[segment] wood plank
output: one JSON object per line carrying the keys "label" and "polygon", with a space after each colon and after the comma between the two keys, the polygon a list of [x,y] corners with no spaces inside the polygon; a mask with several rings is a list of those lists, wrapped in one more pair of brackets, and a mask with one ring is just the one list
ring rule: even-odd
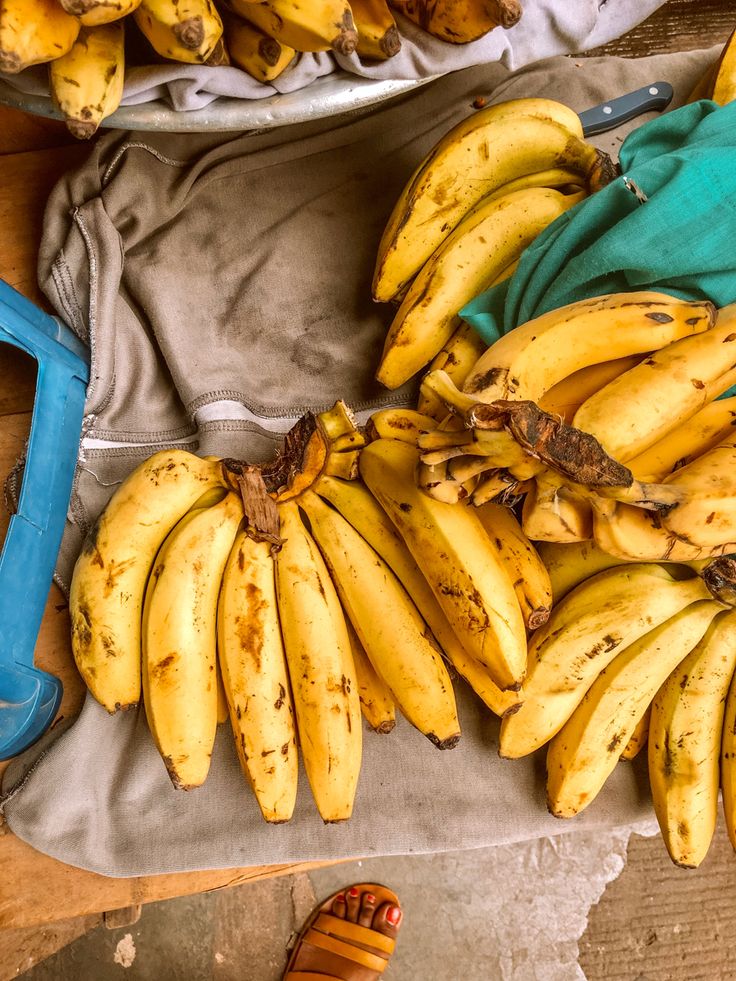
{"label": "wood plank", "polygon": [[60,176],[83,161],[89,152],[89,146],[76,144],[72,146],[63,146],[50,150],[40,150],[0,156],[0,266],[0,277],[47,310],[48,306],[37,284],[36,267],[38,247],[41,238],[43,214],[49,193]]}
{"label": "wood plank", "polygon": [[590,56],[611,55],[631,58],[663,53],[701,49],[724,43],[736,25],[736,10],[731,0],[669,0],[647,19],[620,38],[596,49],[585,53]]}
{"label": "wood plank", "polygon": [[0,105],[0,155],[18,153],[79,143],[68,131],[64,122],[30,114],[4,105]]}
{"label": "wood plank", "polygon": [[129,878],[110,878],[69,866],[36,851],[11,834],[0,839],[0,937],[3,930],[28,927],[124,907],[229,887],[274,876],[307,871],[338,862],[309,862]]}
{"label": "wood plank", "polygon": [[59,921],[60,922],[40,927],[0,930],[0,981],[10,981],[31,968],[100,924],[102,917],[98,914]]}

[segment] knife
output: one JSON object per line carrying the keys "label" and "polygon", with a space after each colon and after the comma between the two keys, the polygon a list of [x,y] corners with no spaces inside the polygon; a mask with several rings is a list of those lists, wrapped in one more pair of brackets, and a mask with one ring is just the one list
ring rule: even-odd
{"label": "knife", "polygon": [[600,104],[579,114],[585,138],[611,130],[643,113],[651,111],[663,111],[673,99],[673,88],[669,83],[658,81],[617,98]]}

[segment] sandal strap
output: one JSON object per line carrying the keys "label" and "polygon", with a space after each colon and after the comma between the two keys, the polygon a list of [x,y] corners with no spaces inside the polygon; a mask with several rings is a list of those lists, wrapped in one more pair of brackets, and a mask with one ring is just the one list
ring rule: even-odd
{"label": "sandal strap", "polygon": [[282,981],[344,981],[344,979],[340,979],[333,975],[327,975],[322,973],[308,972],[289,972]]}
{"label": "sandal strap", "polygon": [[375,971],[380,974],[385,970],[388,962],[385,958],[371,953],[353,945],[310,928],[302,940],[307,943],[320,949],[325,950],[361,965],[367,969]]}
{"label": "sandal strap", "polygon": [[356,941],[383,952],[389,956],[393,953],[395,946],[395,940],[374,930],[350,921],[328,914],[320,913],[312,926],[323,933],[350,941]]}

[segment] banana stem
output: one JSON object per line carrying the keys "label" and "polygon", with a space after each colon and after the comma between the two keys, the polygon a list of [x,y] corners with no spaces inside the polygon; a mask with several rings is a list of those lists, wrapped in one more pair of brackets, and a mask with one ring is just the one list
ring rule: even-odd
{"label": "banana stem", "polygon": [[460,391],[446,372],[440,369],[436,369],[427,373],[422,380],[421,387],[423,395],[432,394],[439,398],[451,412],[464,416],[479,404],[479,400]]}

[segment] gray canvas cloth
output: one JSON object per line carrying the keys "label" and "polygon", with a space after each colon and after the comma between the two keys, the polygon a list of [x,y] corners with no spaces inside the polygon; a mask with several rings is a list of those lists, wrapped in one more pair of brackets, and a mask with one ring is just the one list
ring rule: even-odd
{"label": "gray canvas cloth", "polygon": [[[399,14],[395,16],[402,38],[402,48],[398,55],[384,62],[362,61],[358,55],[340,56],[331,53],[303,54],[273,83],[262,83],[237,68],[212,68],[171,63],[133,68],[127,73],[123,105],[137,105],[162,98],[178,110],[201,109],[217,98],[257,99],[302,89],[315,79],[341,69],[350,74],[376,80],[391,79],[420,79],[473,66],[498,62],[512,70],[554,55],[590,50],[624,34],[663,4],[662,0],[523,0],[523,14],[518,24],[509,30],[495,29],[477,41],[461,45],[449,44],[433,37]],[[41,66],[16,76],[3,76],[7,84],[38,96],[47,92],[47,67]]]}
{"label": "gray canvas cloth", "polygon": [[[413,389],[387,394],[372,379],[391,310],[370,301],[370,279],[378,239],[396,197],[419,160],[451,125],[466,116],[476,95],[495,101],[542,93],[581,110],[661,78],[675,85],[677,107],[718,52],[713,50],[639,60],[555,58],[511,74],[498,65],[453,74],[375,112],[247,137],[149,137],[113,132],[95,147],[87,163],[61,181],[48,203],[39,267],[40,280],[54,307],[91,346],[92,372],[70,516],[58,565],[58,581],[66,587],[82,535],[124,475],[157,447],[178,441],[192,450],[257,460],[270,457],[282,433],[306,407],[320,409],[341,396],[364,414],[381,403],[411,400]],[[299,860],[472,848],[586,828],[624,826],[652,814],[642,765],[620,764],[598,799],[574,821],[561,822],[547,815],[544,802],[544,753],[514,763],[497,758],[498,723],[459,681],[457,688],[463,736],[457,749],[441,753],[403,721],[389,737],[365,733],[363,766],[353,818],[344,825],[324,826],[318,817],[303,772],[295,817],[284,826],[266,826],[239,770],[228,726],[220,727],[210,775],[204,786],[187,794],[173,789],[146,727],[144,712],[109,716],[89,697],[80,716],[40,757],[37,746],[8,770],[4,783],[6,816],[12,831],[38,849],[76,866],[121,876]],[[637,121],[596,140],[612,153]]]}

